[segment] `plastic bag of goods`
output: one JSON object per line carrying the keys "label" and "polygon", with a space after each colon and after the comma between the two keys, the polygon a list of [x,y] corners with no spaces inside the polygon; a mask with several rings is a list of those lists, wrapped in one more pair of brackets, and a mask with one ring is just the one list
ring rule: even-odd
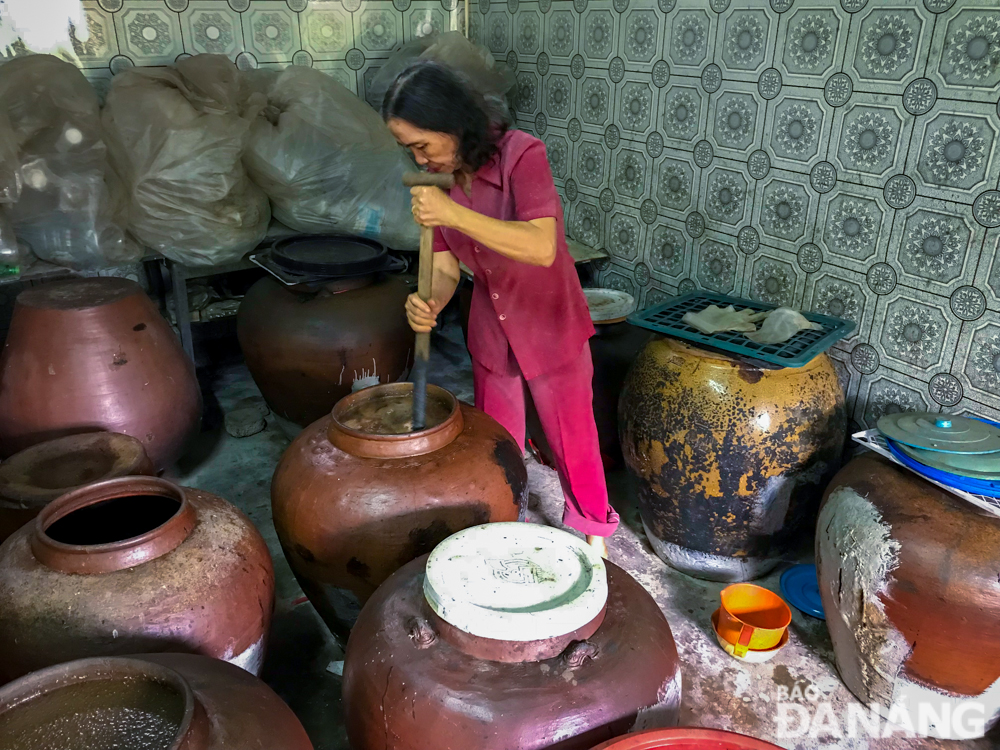
{"label": "plastic bag of goods", "polygon": [[189,266],[222,264],[236,261],[259,244],[266,234],[270,216],[267,198],[248,178],[242,160],[255,110],[243,111],[248,99],[238,69],[223,55],[200,55],[182,60],[171,68],[129,68],[114,77],[103,114],[112,160],[130,190],[129,230],[144,244],[176,262]]}
{"label": "plastic bag of goods", "polygon": [[515,73],[503,62],[498,63],[486,47],[472,43],[461,32],[451,31],[417,38],[406,43],[389,57],[375,75],[369,88],[371,99],[380,110],[386,92],[396,78],[415,60],[432,60],[461,73],[483,96],[502,101],[504,96],[516,85]]}
{"label": "plastic bag of goods", "polygon": [[20,173],[18,163],[18,149],[13,129],[5,111],[0,107],[0,204],[9,204],[17,201],[20,195]]}
{"label": "plastic bag of goods", "polygon": [[[80,270],[91,270],[132,261],[141,256],[141,250],[125,233],[126,200],[120,180],[109,166],[97,97],[88,81],[76,67],[47,54],[20,57],[0,66],[0,108],[9,122],[16,148],[17,184],[12,184],[4,166],[10,158],[10,149],[0,145],[0,195],[17,198],[9,204],[9,216],[19,239],[41,259]],[[0,134],[0,142],[9,142]]]}
{"label": "plastic bag of goods", "polygon": [[245,164],[251,177],[270,197],[275,218],[294,230],[305,233],[327,233],[367,237],[399,250],[417,249],[420,233],[412,218],[410,193],[401,183],[403,174],[415,170],[414,164],[373,109],[327,74],[311,68],[291,67],[279,73],[258,70],[247,74],[251,87],[266,94],[267,103],[253,124]]}

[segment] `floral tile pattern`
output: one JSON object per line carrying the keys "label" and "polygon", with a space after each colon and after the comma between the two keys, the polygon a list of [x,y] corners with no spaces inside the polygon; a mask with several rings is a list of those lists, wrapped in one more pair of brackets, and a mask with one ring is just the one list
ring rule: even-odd
{"label": "floral tile pattern", "polygon": [[[1000,8],[990,0],[771,0],[757,3],[657,0],[519,0],[515,9],[480,0],[479,19],[506,12],[516,33],[507,50],[516,52],[518,71],[536,75],[539,104],[517,124],[541,137],[536,121],[542,117],[547,145],[565,139],[565,170],[557,178],[575,239],[605,248],[611,257],[598,274],[601,281],[631,291],[645,307],[699,287],[852,319],[859,327],[831,351],[856,425],[871,426],[880,415],[898,409],[958,410],[1000,419]],[[536,51],[516,37],[519,19],[540,17]]]}
{"label": "floral tile pattern", "polygon": [[185,50],[191,54],[205,53],[235,56],[242,48],[242,33],[240,16],[228,6],[205,0],[193,0],[180,15],[182,32],[185,43]]}
{"label": "floral tile pattern", "polygon": [[[167,65],[184,56],[206,53],[227,55],[243,70],[259,67],[282,68],[291,65],[311,66],[328,73],[352,91],[366,97],[366,87],[384,60],[405,41],[462,27],[462,8],[457,0],[83,0],[90,38],[84,43],[71,34],[71,43],[81,68],[102,98],[114,73],[131,66]],[[477,12],[472,19],[472,36],[492,35],[492,45],[504,56],[515,48],[529,58],[541,51],[549,19],[536,4],[524,4],[519,25],[513,28],[507,6],[499,4],[489,18]],[[577,17],[569,10],[562,17],[570,26],[551,29],[554,37],[568,35],[567,54],[575,51]],[[576,81],[565,70],[569,94],[574,94]]]}
{"label": "floral tile pattern", "polygon": [[171,62],[184,51],[181,35],[179,15],[168,8],[165,3],[154,0],[136,0],[126,6],[113,17],[119,50],[132,63],[138,65],[160,65]]}
{"label": "floral tile pattern", "polygon": [[[903,409],[945,410],[1000,418],[1000,12],[994,0],[776,0],[740,4],[721,0],[477,0],[472,7],[470,35],[513,68],[518,83],[510,98],[518,126],[544,139],[571,236],[610,254],[597,268],[601,283],[633,293],[644,307],[700,287],[854,319],[857,331],[830,350],[856,424],[869,427],[883,413]],[[362,95],[385,58],[404,41],[464,25],[457,0],[84,0],[90,40],[73,44],[81,66],[100,94],[114,73],[132,65],[163,65],[182,55],[216,51],[245,68],[311,64]]]}

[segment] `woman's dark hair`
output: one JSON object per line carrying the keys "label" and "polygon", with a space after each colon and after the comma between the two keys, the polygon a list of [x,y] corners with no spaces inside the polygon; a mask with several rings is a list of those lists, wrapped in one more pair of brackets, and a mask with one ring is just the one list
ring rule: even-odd
{"label": "woman's dark hair", "polygon": [[450,134],[458,138],[458,155],[463,165],[474,172],[486,164],[497,151],[497,144],[509,127],[509,121],[503,108],[485,97],[451,69],[432,61],[418,61],[407,68],[398,76],[386,92],[382,106],[382,115],[385,122],[394,117],[405,121],[420,129]]}

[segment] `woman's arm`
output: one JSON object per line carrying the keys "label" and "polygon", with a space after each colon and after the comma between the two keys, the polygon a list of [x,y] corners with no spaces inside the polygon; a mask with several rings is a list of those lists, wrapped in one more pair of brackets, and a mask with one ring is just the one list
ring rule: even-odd
{"label": "woman's arm", "polygon": [[437,316],[450,301],[461,279],[461,273],[458,260],[452,253],[446,251],[434,252],[434,260],[432,286],[432,300],[427,304],[416,294],[412,294],[408,297],[405,307],[410,326],[415,332],[426,333],[436,326]]}
{"label": "woman's arm", "polygon": [[513,260],[531,265],[549,267],[555,262],[557,248],[556,235],[556,219],[551,217],[540,218],[529,221],[503,221],[489,217],[458,204],[439,188],[431,187],[415,187],[411,189],[414,216],[417,222],[425,226],[441,226],[456,229],[474,240]]}

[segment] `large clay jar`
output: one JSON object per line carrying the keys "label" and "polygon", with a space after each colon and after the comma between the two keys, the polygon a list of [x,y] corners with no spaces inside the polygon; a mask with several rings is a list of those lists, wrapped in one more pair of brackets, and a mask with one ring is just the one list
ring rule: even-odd
{"label": "large clay jar", "polygon": [[261,668],[273,604],[274,577],[271,559],[263,539],[248,519],[230,503],[206,492],[180,487],[156,477],[124,477],[92,485],[70,492],[46,506],[33,523],[19,530],[0,546],[0,684],[40,668],[78,658],[148,652],[191,652],[229,661],[257,674]]}
{"label": "large clay jar", "polygon": [[822,490],[837,469],[846,433],[845,399],[830,359],[823,353],[801,368],[766,369],[664,337],[655,337],[641,352],[628,376],[620,403],[622,446],[628,468],[637,481],[640,513],[648,537],[656,553],[671,566],[698,578],[731,582],[749,580],[768,573],[795,547],[812,536]]}
{"label": "large clay jar", "polygon": [[[636,357],[651,336],[649,331],[629,324],[625,319],[635,305],[631,296],[615,290],[585,289],[596,333],[589,341],[593,364],[593,410],[599,438],[600,450],[606,466],[611,467],[620,465],[622,456],[619,438],[618,411],[619,398],[628,372]],[[550,464],[555,462],[529,392],[527,395],[527,429],[535,445]]]}
{"label": "large clay jar", "polygon": [[73,661],[32,673],[0,689],[0,747],[21,750],[104,750],[110,748],[134,748],[138,750],[312,750],[312,745],[297,717],[267,685],[247,672],[218,660],[187,654],[154,654],[129,657],[91,658]]}
{"label": "large clay jar", "polygon": [[400,275],[370,276],[316,286],[287,287],[269,276],[252,285],[240,306],[237,321],[238,338],[250,372],[271,409],[281,417],[303,427],[328,414],[338,401],[360,387],[401,380],[408,372],[414,345],[414,333],[406,321],[404,306],[411,285]]}
{"label": "large clay jar", "polygon": [[153,474],[153,468],[140,442],[134,438],[118,433],[96,432],[64,437],[38,444],[16,454],[0,465],[0,542],[34,518],[44,506],[61,495],[80,486],[122,476]]}
{"label": "large clay jar", "polygon": [[[884,716],[892,717],[891,709],[906,709],[917,731],[945,738],[972,739],[1000,721],[1000,517],[987,513],[879,456],[868,454],[853,459],[835,476],[826,493],[817,526],[816,549],[820,591],[839,672],[847,687],[866,705],[874,704]],[[939,720],[920,727],[920,707],[932,710]]]}
{"label": "large clay jar", "polygon": [[334,633],[346,635],[364,603],[390,574],[409,561],[429,551],[451,533],[470,526],[495,521],[511,521],[523,516],[527,501],[527,474],[519,447],[496,421],[437,386],[428,386],[427,429],[411,434],[407,421],[412,409],[412,383],[376,386],[348,396],[338,403],[331,414],[306,428],[287,449],[274,474],[271,487],[273,520],[284,553],[302,588]]}
{"label": "large clay jar", "polygon": [[602,744],[592,750],[782,750],[777,745],[748,736],[727,731],[707,728],[683,727],[679,728],[651,730],[627,735]]}
{"label": "large clay jar", "polygon": [[0,363],[0,452],[5,457],[38,443],[65,435],[102,430],[123,433],[139,439],[157,471],[166,468],[179,457],[187,440],[200,424],[201,396],[192,361],[186,356],[176,335],[138,284],[121,278],[89,278],[43,285],[22,292],[17,299]]}
{"label": "large clay jar", "polygon": [[[669,626],[652,596],[623,570],[586,552],[583,541],[556,529],[528,524],[495,524],[463,553],[455,541],[479,528],[457,534],[432,553],[406,565],[386,581],[365,607],[349,640],[344,668],[343,695],[348,737],[353,750],[424,750],[512,750],[585,750],[623,732],[677,724],[681,695],[679,660]],[[539,538],[515,550],[509,540],[530,535]]]}

